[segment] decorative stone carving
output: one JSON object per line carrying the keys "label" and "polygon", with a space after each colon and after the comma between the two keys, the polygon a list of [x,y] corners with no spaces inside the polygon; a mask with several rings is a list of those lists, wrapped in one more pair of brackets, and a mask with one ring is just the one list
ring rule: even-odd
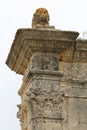
{"label": "decorative stone carving", "polygon": [[[19,74],[24,75],[23,79],[23,83],[19,91],[19,96],[20,94],[22,100],[20,105],[18,105],[19,110],[17,116],[21,123],[22,130],[87,130],[87,120],[86,122],[87,116],[87,79],[87,40],[76,40],[79,33],[78,32],[64,31],[59,30],[55,29],[48,29],[52,27],[49,24],[49,15],[47,9],[39,8],[35,13],[33,17],[32,24],[33,29],[19,29],[16,34],[15,39],[12,46],[6,62],[9,67],[14,71]],[[64,72],[64,76],[62,73],[58,72],[58,70]],[[62,75],[64,78],[61,79]]]}
{"label": "decorative stone carving", "polygon": [[21,104],[19,104],[16,106],[20,109],[19,110],[17,113],[17,118],[19,118],[21,123],[22,118],[22,115]]}
{"label": "decorative stone carving", "polygon": [[25,130],[26,126],[27,127],[26,123],[27,125],[27,120],[26,122],[27,116],[28,108],[26,104],[20,104],[16,106],[20,109],[19,110],[17,113],[17,118],[21,119],[20,120],[21,125],[24,129]]}
{"label": "decorative stone carving", "polygon": [[41,53],[57,53],[58,55],[65,50],[70,48],[75,45],[75,39],[77,38],[78,34],[77,32],[63,31],[48,29],[44,29],[40,28],[42,29],[19,29],[16,34],[15,39],[12,45],[12,47],[7,60],[6,63],[9,67],[17,73],[20,74],[24,74],[28,65],[29,65],[30,59],[32,55],[32,54],[40,52]]}
{"label": "decorative stone carving", "polygon": [[[38,81],[34,83],[35,85],[35,86],[30,85],[28,92],[26,92],[26,94],[28,97],[28,101],[30,108],[32,112],[32,118],[36,117],[37,119],[38,117],[41,118],[39,117],[50,119],[54,119],[63,120],[62,113],[62,105],[64,96],[64,92],[59,89],[59,85],[57,85],[54,81],[53,84],[50,80],[49,83],[47,83],[46,82],[48,81],[42,79],[41,81],[36,80]],[[46,83],[45,85],[44,83],[45,83]]]}
{"label": "decorative stone carving", "polygon": [[30,69],[34,69],[38,70],[36,69],[43,70],[50,70],[57,71],[58,69],[58,58],[57,54],[43,53],[34,53],[30,60]]}
{"label": "decorative stone carving", "polygon": [[[49,23],[49,18],[50,20],[49,15],[47,9],[43,8],[40,8],[36,10],[33,16],[32,23],[32,27],[35,28],[50,28]],[[55,27],[50,27],[53,28]]]}

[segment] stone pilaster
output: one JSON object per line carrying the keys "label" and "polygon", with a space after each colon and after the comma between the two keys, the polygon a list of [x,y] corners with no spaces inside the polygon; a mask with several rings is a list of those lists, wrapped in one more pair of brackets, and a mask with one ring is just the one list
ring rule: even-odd
{"label": "stone pilaster", "polygon": [[61,78],[63,75],[63,73],[59,72],[59,59],[60,53],[74,46],[76,37],[77,37],[78,33],[74,32],[70,32],[46,29],[20,29],[22,30],[18,30],[13,44],[12,49],[9,54],[7,61],[8,66],[17,73],[22,74],[24,75],[23,79],[23,83],[19,91],[19,95],[21,96],[21,104],[17,106],[19,107],[19,111],[16,116],[20,119],[21,125],[22,130],[48,130],[46,129],[55,130],[53,129],[59,130],[57,129],[62,130],[62,122],[66,120],[67,120],[67,118],[64,106],[65,101],[64,100],[64,93],[61,89],[60,84]]}
{"label": "stone pilaster", "polygon": [[[22,110],[22,116],[25,117],[24,119],[23,119],[19,117],[21,120],[21,123],[23,123],[22,121],[25,121],[25,123],[21,125],[26,126],[27,123],[27,130],[29,130],[29,127],[31,127],[31,130],[42,130],[50,128],[50,130],[55,129],[57,129],[62,126],[61,125],[60,122],[65,119],[64,118],[62,112],[63,111],[62,108],[63,102],[64,92],[60,90],[60,80],[63,74],[59,72],[55,71],[43,70],[33,70],[33,69],[29,71],[28,72],[26,85],[22,86],[22,87],[19,91],[20,96],[21,94],[22,100],[21,108]],[[24,116],[26,113],[25,114],[25,109],[22,107],[27,108],[27,114],[26,117]],[[19,112],[20,114],[20,109]],[[29,126],[28,124],[29,122]]]}

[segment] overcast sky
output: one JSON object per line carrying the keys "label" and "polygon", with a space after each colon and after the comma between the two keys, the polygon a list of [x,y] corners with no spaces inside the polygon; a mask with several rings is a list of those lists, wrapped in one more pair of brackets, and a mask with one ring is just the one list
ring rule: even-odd
{"label": "overcast sky", "polygon": [[16,32],[18,28],[31,28],[31,23],[33,14],[37,8],[43,7],[47,9],[48,9],[50,16],[50,25],[54,25],[56,28],[57,29],[74,31],[83,32],[87,31],[87,0],[0,0],[0,130],[20,130],[20,127],[18,119],[16,117],[17,109],[16,105],[20,103],[20,98],[17,93],[17,92],[21,86],[22,82],[22,76],[19,75],[9,69],[5,64],[6,59],[8,54]]}

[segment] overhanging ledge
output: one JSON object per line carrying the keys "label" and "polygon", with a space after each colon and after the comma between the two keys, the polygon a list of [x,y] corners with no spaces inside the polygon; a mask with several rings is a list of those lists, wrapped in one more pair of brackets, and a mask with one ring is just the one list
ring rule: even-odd
{"label": "overhanging ledge", "polygon": [[6,63],[11,69],[12,70],[19,74],[24,74],[25,71],[28,65],[30,58],[32,54],[32,53],[37,52],[45,52],[45,53],[49,51],[49,52],[58,53],[62,52],[62,51],[71,47],[74,46],[76,39],[79,34],[78,32],[66,31],[62,31],[55,29],[47,29],[41,28],[39,29],[19,29],[17,32],[14,40],[9,54],[7,59]]}

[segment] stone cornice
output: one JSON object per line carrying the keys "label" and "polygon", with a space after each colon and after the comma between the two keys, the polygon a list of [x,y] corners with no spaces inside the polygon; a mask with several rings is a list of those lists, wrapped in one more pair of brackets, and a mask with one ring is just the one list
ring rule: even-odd
{"label": "stone cornice", "polygon": [[43,52],[52,52],[59,53],[64,50],[69,48],[75,44],[75,41],[78,35],[78,33],[77,32],[63,31],[58,30],[54,29],[45,29],[41,28],[43,29],[19,29],[17,32],[14,40],[9,54],[7,59],[6,63],[11,69],[17,73],[22,74],[24,74],[26,68],[27,68],[30,58],[32,54],[32,53],[40,51]]}
{"label": "stone cornice", "polygon": [[76,39],[79,34],[78,32],[68,31],[64,31],[56,29],[44,29],[46,28],[34,29],[29,28],[27,29],[19,29],[17,30],[14,42],[15,42],[15,41],[18,37],[18,40],[20,36],[22,40],[22,38],[26,39],[24,38],[28,39],[26,38],[31,39],[37,39],[52,40],[76,40]]}
{"label": "stone cornice", "polygon": [[87,40],[83,40],[79,39],[76,41],[76,45],[74,53],[73,62],[86,63],[87,63]]}
{"label": "stone cornice", "polygon": [[65,62],[81,63],[87,63],[87,40],[79,39],[77,39],[75,44],[73,44],[75,45],[70,48],[66,50],[62,53],[61,53],[60,57],[60,61]]}
{"label": "stone cornice", "polygon": [[78,38],[76,46],[76,50],[81,51],[87,51],[87,40],[79,39]]}

